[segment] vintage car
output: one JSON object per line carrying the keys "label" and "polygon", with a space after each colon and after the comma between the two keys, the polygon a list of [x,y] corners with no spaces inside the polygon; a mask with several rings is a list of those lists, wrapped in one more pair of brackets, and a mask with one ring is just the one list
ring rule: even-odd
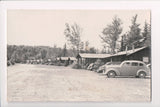
{"label": "vintage car", "polygon": [[126,60],[128,61],[124,61],[119,65],[106,65],[105,67],[105,71],[102,73],[105,74],[110,78],[114,78],[116,76],[133,76],[141,78],[145,78],[146,76],[150,75],[150,71],[149,69],[144,62],[140,61],[132,60]]}
{"label": "vintage car", "polygon": [[94,65],[94,63],[93,63],[89,64],[89,66],[87,68],[87,70],[92,70]]}
{"label": "vintage car", "polygon": [[106,64],[99,67],[97,71],[97,73],[101,73],[105,71],[105,66],[108,65],[117,65],[121,63],[122,62],[107,62]]}
{"label": "vintage car", "polygon": [[151,64],[150,63],[146,65],[148,66],[146,67],[150,68],[151,71]]}

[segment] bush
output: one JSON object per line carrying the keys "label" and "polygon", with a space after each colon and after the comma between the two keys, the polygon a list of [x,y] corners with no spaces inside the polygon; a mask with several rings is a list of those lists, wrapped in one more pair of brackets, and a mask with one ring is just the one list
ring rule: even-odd
{"label": "bush", "polygon": [[54,64],[57,66],[61,66],[62,65],[60,61],[58,61]]}
{"label": "bush", "polygon": [[69,61],[67,59],[64,63],[64,66],[68,66],[69,65]]}
{"label": "bush", "polygon": [[88,69],[87,68],[89,65],[89,63],[88,63],[84,65],[84,69]]}
{"label": "bush", "polygon": [[77,63],[73,63],[72,68],[77,69],[81,69],[82,68],[81,65],[80,65],[76,62]]}

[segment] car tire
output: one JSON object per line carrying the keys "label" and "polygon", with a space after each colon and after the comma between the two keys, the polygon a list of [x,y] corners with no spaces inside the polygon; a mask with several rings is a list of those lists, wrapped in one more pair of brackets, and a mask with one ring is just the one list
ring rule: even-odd
{"label": "car tire", "polygon": [[146,77],[146,73],[143,71],[139,72],[139,73],[138,77],[141,78],[145,78]]}
{"label": "car tire", "polygon": [[108,78],[114,78],[116,75],[115,71],[109,71],[107,74]]}

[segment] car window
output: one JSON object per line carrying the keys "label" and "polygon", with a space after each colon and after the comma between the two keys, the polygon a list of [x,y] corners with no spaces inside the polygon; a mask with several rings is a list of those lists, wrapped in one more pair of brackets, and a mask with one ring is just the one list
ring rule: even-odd
{"label": "car window", "polygon": [[131,65],[134,66],[138,66],[138,63],[134,62],[133,61]]}
{"label": "car window", "polygon": [[139,66],[144,66],[144,64],[143,63],[139,63]]}
{"label": "car window", "polygon": [[130,62],[126,62],[122,65],[125,66],[129,66],[130,64]]}
{"label": "car window", "polygon": [[107,65],[111,65],[111,63],[109,62],[107,63],[105,64]]}

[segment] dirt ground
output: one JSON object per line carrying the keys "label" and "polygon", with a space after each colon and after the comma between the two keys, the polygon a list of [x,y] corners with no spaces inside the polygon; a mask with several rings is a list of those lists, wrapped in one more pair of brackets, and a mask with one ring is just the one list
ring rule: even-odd
{"label": "dirt ground", "polygon": [[67,67],[57,66],[42,65],[16,64],[16,65],[8,67],[7,70],[7,75],[8,79],[7,90],[8,101],[63,101],[94,101],[121,102],[146,102],[150,101],[151,91],[150,87],[150,83],[151,79],[147,78],[148,79],[130,78],[108,78],[104,75],[89,71],[85,70],[78,70]]}

